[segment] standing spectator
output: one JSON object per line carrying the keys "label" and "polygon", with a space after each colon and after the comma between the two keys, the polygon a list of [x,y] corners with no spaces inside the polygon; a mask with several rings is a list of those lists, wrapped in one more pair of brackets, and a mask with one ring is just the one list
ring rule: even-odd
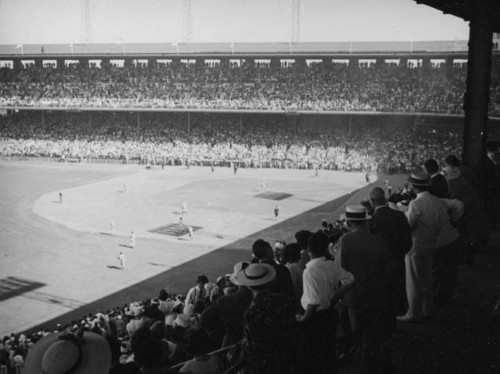
{"label": "standing spectator", "polygon": [[374,211],[367,225],[371,233],[383,237],[387,242],[390,248],[392,256],[392,267],[390,281],[390,290],[389,294],[390,306],[390,324],[394,329],[396,326],[396,317],[405,312],[406,308],[405,275],[405,256],[412,246],[412,239],[409,225],[404,213],[391,209],[387,204],[384,191],[381,187],[375,187],[370,191],[369,198],[370,204]]}
{"label": "standing spectator", "polygon": [[348,205],[345,214],[349,232],[340,238],[335,248],[338,258],[335,259],[345,271],[352,273],[355,281],[342,299],[343,303],[348,306],[349,319],[355,344],[361,348],[361,373],[371,373],[381,369],[387,370],[390,365],[386,345],[388,334],[389,294],[389,284],[391,275],[392,263],[391,250],[385,239],[369,232],[366,223],[367,218],[365,206],[360,205]]}
{"label": "standing spectator", "polygon": [[[296,316],[299,323],[300,349],[300,359],[297,372],[328,373],[335,372],[336,344],[336,327],[335,302],[348,288],[353,278],[332,261],[327,260],[324,256],[329,244],[329,239],[322,231],[318,232],[310,236],[308,249],[311,259],[307,264],[303,274],[303,293],[301,299],[301,303],[304,313]],[[338,283],[343,280],[351,279],[336,292]]]}
{"label": "standing spectator", "polygon": [[431,177],[431,182],[430,193],[435,196],[442,198],[448,198],[449,196],[448,188],[448,184],[446,179],[443,174],[439,173],[439,167],[437,163],[434,159],[429,159],[424,162],[424,167],[426,171]]}
{"label": "standing spectator", "polygon": [[301,258],[301,254],[300,253],[301,249],[299,243],[290,243],[285,246],[282,252],[281,259],[281,264],[288,268],[290,273],[293,285],[296,298],[299,302],[302,296],[303,290],[303,273],[304,269],[301,268],[299,263]]}
{"label": "standing spectator", "polygon": [[276,271],[271,265],[263,263],[257,263],[249,265],[238,273],[237,278],[238,283],[251,289],[253,296],[253,301],[244,316],[245,325],[244,330],[244,337],[242,343],[242,373],[277,374],[287,374],[293,372],[296,355],[296,336],[297,324],[295,318],[295,303],[292,295],[272,293],[270,289],[271,283],[276,275]]}
{"label": "standing spectator", "polygon": [[193,307],[197,301],[201,301],[206,304],[209,299],[210,292],[207,286],[210,283],[206,275],[199,275],[196,280],[196,285],[189,290],[187,294],[185,302],[186,306],[192,305]]}
{"label": "standing spectator", "polygon": [[451,303],[457,282],[458,271],[458,267],[460,256],[460,248],[461,244],[460,235],[455,226],[458,220],[462,217],[464,209],[464,204],[459,200],[442,199],[446,204],[449,217],[438,237],[437,244],[437,248],[434,254],[432,262],[432,274],[434,298],[435,304],[439,307],[443,307]]}
{"label": "standing spectator", "polygon": [[413,172],[408,180],[416,194],[416,198],[410,202],[406,214],[412,234],[412,249],[405,255],[406,277],[406,288],[409,309],[405,315],[398,317],[399,322],[420,322],[426,317],[432,316],[434,312],[432,281],[432,258],[437,248],[438,237],[448,219],[448,215],[445,204],[437,197],[430,194],[431,181],[429,176],[424,170],[420,169]]}
{"label": "standing spectator", "polygon": [[481,237],[488,234],[483,233],[488,226],[481,198],[477,190],[474,186],[473,177],[467,177],[467,172],[464,173],[459,161],[456,157],[451,155],[446,158],[444,172],[448,183],[450,198],[457,199],[464,203],[464,213],[461,219],[457,222],[457,227],[463,240],[462,250],[464,251],[462,261],[469,264],[473,264],[476,251],[481,244]]}
{"label": "standing spectator", "polygon": [[302,230],[297,232],[294,234],[296,241],[300,246],[301,250],[300,254],[301,258],[299,262],[299,266],[303,269],[305,269],[307,263],[310,259],[310,257],[308,253],[308,242],[309,238],[312,234],[310,231],[306,230]]}
{"label": "standing spectator", "polygon": [[265,263],[272,266],[276,272],[276,276],[269,286],[269,292],[280,293],[290,295],[294,295],[294,291],[293,284],[289,270],[283,265],[277,264],[274,258],[274,253],[270,243],[262,239],[258,239],[252,246],[253,257],[261,263]]}

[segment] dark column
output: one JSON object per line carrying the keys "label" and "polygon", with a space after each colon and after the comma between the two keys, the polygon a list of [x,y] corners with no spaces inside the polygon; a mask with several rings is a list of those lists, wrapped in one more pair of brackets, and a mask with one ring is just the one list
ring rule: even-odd
{"label": "dark column", "polygon": [[453,64],[454,58],[452,57],[447,57],[445,60],[445,65],[446,73],[447,77],[451,77],[453,73]]}
{"label": "dark column", "polygon": [[302,57],[298,57],[300,58],[295,58],[295,63],[298,69],[303,69],[307,68],[307,65],[306,58]]}
{"label": "dark column", "polygon": [[40,58],[35,58],[35,66],[39,68],[42,68],[43,66],[43,60]]}
{"label": "dark column", "polygon": [[325,69],[326,70],[327,70],[331,69],[332,65],[332,58],[330,57],[328,58],[323,58],[323,65]]}
{"label": "dark column", "polygon": [[483,157],[485,149],[487,136],[488,107],[489,97],[490,76],[492,52],[492,30],[489,9],[487,1],[479,0],[472,3],[473,10],[471,15],[466,90],[464,107],[465,113],[465,121],[463,155],[464,164],[470,167],[477,175],[481,175],[483,163]]}
{"label": "dark column", "polygon": [[89,66],[89,59],[87,58],[81,58],[79,61],[79,67],[83,69],[87,69]]}
{"label": "dark column", "polygon": [[61,70],[65,68],[65,59],[63,58],[58,58],[57,61],[57,69],[61,69]]}
{"label": "dark column", "polygon": [[274,68],[277,69],[281,68],[281,63],[280,58],[271,58],[270,64],[270,68]]}
{"label": "dark column", "polygon": [[230,65],[229,60],[229,58],[221,58],[220,62],[220,66],[222,71],[226,71],[228,70]]}
{"label": "dark column", "polygon": [[430,69],[431,67],[431,58],[429,57],[423,57],[422,60],[422,68],[425,69]]}
{"label": "dark column", "polygon": [[358,69],[359,67],[359,59],[355,57],[351,57],[353,58],[349,58],[349,68],[354,69]]}
{"label": "dark column", "polygon": [[23,65],[22,64],[21,59],[14,59],[13,62],[13,69],[16,71],[22,70],[23,69]]}

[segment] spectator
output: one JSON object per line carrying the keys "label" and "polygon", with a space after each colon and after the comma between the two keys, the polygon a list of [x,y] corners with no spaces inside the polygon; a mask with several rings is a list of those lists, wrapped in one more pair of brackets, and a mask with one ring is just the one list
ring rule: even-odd
{"label": "spectator", "polygon": [[273,250],[269,242],[262,239],[258,239],[253,243],[252,249],[253,257],[261,263],[264,263],[272,266],[276,272],[276,276],[269,286],[270,292],[279,293],[294,296],[294,290],[291,276],[289,270],[283,265],[276,263]]}
{"label": "spectator", "polygon": [[390,316],[390,327],[396,329],[396,317],[405,312],[407,307],[405,285],[405,256],[412,247],[412,240],[410,228],[407,220],[404,214],[388,207],[383,188],[375,187],[370,191],[369,198],[370,204],[374,211],[370,220],[367,221],[367,227],[371,233],[383,237],[387,242],[391,251],[392,261],[392,267],[389,286]]}
{"label": "spectator", "polygon": [[280,294],[272,293],[269,287],[276,274],[274,267],[268,264],[257,263],[248,265],[245,269],[239,271],[236,277],[238,283],[251,289],[253,296],[253,302],[247,310],[244,317],[245,323],[242,345],[242,373],[259,373],[263,374],[270,373],[276,374],[293,372],[296,355],[296,335],[295,304],[293,298],[288,294]]}
{"label": "spectator", "polygon": [[222,338],[211,338],[217,348],[222,347],[230,346],[240,341],[243,336],[243,315],[250,305],[252,298],[252,294],[249,288],[242,285],[238,282],[237,277],[238,272],[245,269],[250,264],[247,262],[240,262],[234,265],[233,272],[230,277],[230,281],[238,287],[237,291],[221,297],[213,304],[208,307],[202,314],[200,319],[201,327],[207,330],[210,334],[217,336],[220,331]]}
{"label": "spectator", "polygon": [[25,373],[42,374],[72,372],[82,374],[108,374],[111,367],[111,350],[106,340],[101,336],[93,333],[81,331],[75,334],[67,333],[56,333],[47,335],[36,343],[29,351],[24,368]]}
{"label": "spectator", "polygon": [[[348,288],[352,280],[341,268],[335,265],[333,261],[327,260],[324,256],[329,244],[328,238],[321,230],[309,237],[308,251],[311,259],[307,264],[303,276],[303,293],[301,299],[301,306],[305,313],[297,315],[297,320],[300,324],[299,329],[299,337],[300,357],[297,372],[329,373],[336,370],[335,360],[336,356],[336,325],[335,306],[336,302]],[[342,280],[346,281],[344,285],[337,291],[338,284]]]}
{"label": "spectator", "polygon": [[412,234],[412,249],[405,255],[406,275],[406,289],[409,308],[405,315],[398,317],[399,322],[421,322],[427,317],[433,316],[435,312],[433,300],[432,277],[432,258],[437,248],[438,238],[449,218],[444,202],[429,193],[431,183],[430,176],[422,169],[418,169],[407,178],[416,194],[416,198],[410,202],[406,214]]}
{"label": "spectator", "polygon": [[349,232],[341,237],[336,245],[337,260],[342,269],[353,274],[354,282],[341,300],[348,308],[350,324],[355,344],[361,348],[361,371],[368,373],[375,372],[389,369],[390,365],[387,348],[389,303],[389,285],[392,267],[392,257],[390,248],[385,239],[369,232],[366,223],[367,218],[365,206],[360,205],[347,205],[345,213]]}

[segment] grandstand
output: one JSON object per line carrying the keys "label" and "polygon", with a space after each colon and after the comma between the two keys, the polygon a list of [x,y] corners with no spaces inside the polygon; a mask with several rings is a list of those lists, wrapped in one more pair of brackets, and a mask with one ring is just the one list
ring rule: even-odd
{"label": "grandstand", "polygon": [[[81,328],[118,339],[113,343],[128,342],[133,335],[125,323],[143,318],[133,310],[156,310],[158,292],[166,288],[177,307],[176,314],[191,315],[190,325],[199,324],[199,316],[183,298],[199,274],[206,274],[212,284],[232,271],[235,262],[252,259],[250,248],[255,240],[295,242],[294,233],[302,229],[317,231],[323,220],[334,223],[348,204],[362,202],[372,186],[393,185],[396,189],[405,185],[406,175],[431,157],[441,164],[450,153],[463,159],[462,145],[469,134],[463,125],[468,111],[464,105],[470,54],[466,40],[447,41],[291,43],[176,43],[38,44],[0,45],[0,197],[3,260],[0,287],[0,334],[15,334],[3,339],[0,354],[10,349],[11,357],[0,366],[21,369],[29,347],[48,332]],[[490,98],[487,110],[487,139],[500,142],[500,49],[492,51]],[[445,335],[451,340],[456,328],[446,317],[426,332],[435,342]],[[180,347],[177,355],[168,359],[176,370],[194,354],[181,351],[184,341],[170,331],[163,336]],[[400,367],[408,366],[408,336],[397,337],[391,349],[403,347],[395,359]],[[487,366],[463,356],[449,366],[457,373]],[[496,345],[479,344],[470,349],[480,358],[491,361]],[[468,313],[475,308],[469,305],[473,292],[462,291],[458,298]],[[422,372],[422,367],[444,370],[437,359],[403,372]],[[426,346],[429,338],[410,328],[404,332],[417,336],[411,344]],[[492,268],[480,263],[481,276],[498,279]],[[116,260],[120,251],[126,252],[127,268]],[[189,213],[185,215],[180,208],[183,201],[189,202]],[[489,311],[490,301],[477,313],[484,317]],[[171,328],[182,324],[174,315]],[[272,210],[279,205],[279,220]],[[134,232],[134,245],[130,245],[130,232]],[[463,328],[469,333],[478,326]],[[472,271],[462,270],[470,279]]]}

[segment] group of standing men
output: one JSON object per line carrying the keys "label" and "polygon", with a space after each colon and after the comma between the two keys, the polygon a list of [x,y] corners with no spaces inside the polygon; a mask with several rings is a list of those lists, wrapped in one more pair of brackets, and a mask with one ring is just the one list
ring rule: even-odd
{"label": "group of standing men", "polygon": [[[341,236],[333,247],[325,233],[321,230],[302,240],[296,239],[303,250],[296,263],[275,264],[270,246],[258,240],[254,245],[254,259],[261,264],[266,264],[274,268],[273,276],[267,277],[269,293],[290,293],[290,287],[284,287],[285,283],[290,283],[290,278],[295,279],[295,270],[301,267],[302,284],[300,295],[295,295],[297,302],[295,310],[302,310],[296,315],[295,323],[289,318],[294,308],[285,313],[286,303],[277,303],[280,312],[273,313],[288,321],[287,336],[296,330],[297,338],[290,349],[298,349],[295,365],[295,372],[335,373],[339,331],[343,331],[343,335],[360,356],[360,373],[385,373],[391,370],[390,356],[387,344],[389,336],[397,327],[397,323],[424,322],[435,316],[437,308],[450,303],[454,295],[460,259],[478,241],[480,230],[471,225],[471,219],[479,218],[482,202],[463,195],[467,182],[453,160],[447,159],[444,176],[434,160],[426,160],[425,167],[414,171],[407,180],[415,195],[404,210],[388,203],[383,189],[377,186],[370,191],[368,208],[362,205],[350,205],[346,207],[345,216],[348,232]],[[258,355],[258,338],[274,339],[273,331],[268,328],[255,336],[257,330],[249,331],[245,339],[255,363]],[[253,316],[263,315],[249,322],[248,330],[257,329],[262,317],[266,322],[270,318],[268,305],[260,305],[254,301],[250,309]],[[243,276],[261,294],[265,282],[256,282],[249,269]],[[271,358],[266,356],[263,365],[277,371]],[[277,268],[284,265],[288,266],[289,274]],[[288,251],[296,242],[284,247],[283,252]],[[268,344],[264,355],[272,355]],[[280,339],[281,349],[285,343]]]}

